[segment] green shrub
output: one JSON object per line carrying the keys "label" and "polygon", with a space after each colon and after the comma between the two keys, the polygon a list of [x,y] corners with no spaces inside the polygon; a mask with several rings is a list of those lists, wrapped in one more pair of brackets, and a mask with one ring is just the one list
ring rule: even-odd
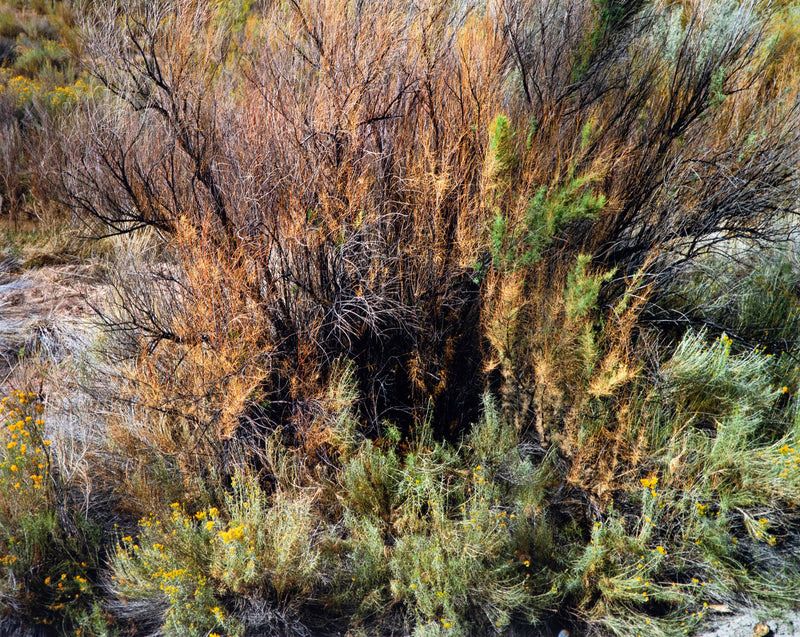
{"label": "green shrub", "polygon": [[22,27],[17,20],[15,14],[9,11],[0,12],[0,37],[11,39],[16,39],[18,35],[24,32]]}
{"label": "green shrub", "polygon": [[322,575],[321,563],[316,541],[318,519],[314,513],[311,501],[301,493],[291,494],[278,492],[269,498],[254,481],[233,477],[233,494],[227,497],[226,507],[230,520],[216,531],[217,542],[213,555],[212,574],[226,589],[235,593],[256,592],[269,592],[283,605],[297,603],[310,597]]}
{"label": "green shrub", "polygon": [[[531,521],[533,510],[542,503],[545,486],[551,477],[547,462],[537,467],[526,455],[513,428],[502,420],[493,402],[487,398],[485,416],[473,429],[468,439],[459,447],[433,440],[428,427],[422,427],[409,442],[408,452],[400,457],[393,448],[380,449],[367,442],[342,471],[342,496],[353,577],[349,602],[356,605],[359,616],[387,607],[391,601],[402,601],[415,634],[463,634],[490,627],[501,633],[515,615],[535,619],[537,611],[546,606],[548,595],[534,595],[541,578],[532,558],[523,555],[547,535],[546,527]],[[393,544],[386,544],[382,537],[394,537]]]}
{"label": "green shrub", "polygon": [[734,339],[733,348],[763,346],[771,353],[794,350],[800,327],[800,300],[797,295],[798,273],[790,246],[778,246],[769,250],[760,250],[754,254],[744,246],[726,245],[727,256],[709,256],[685,271],[674,283],[663,299],[663,307],[672,308],[694,323],[725,331]]}
{"label": "green shrub", "polygon": [[770,384],[771,357],[758,350],[733,354],[731,338],[724,334],[708,346],[706,333],[689,331],[681,340],[672,357],[663,367],[663,374],[676,400],[686,412],[702,417],[717,417],[731,414],[735,411],[740,414],[753,415],[757,422],[763,420],[768,410],[782,392]]}
{"label": "green shrub", "polygon": [[223,632],[228,635],[240,635],[246,626],[235,615],[236,605],[230,602],[235,597],[263,599],[283,612],[312,596],[321,575],[320,554],[316,547],[317,522],[308,501],[303,502],[302,495],[292,498],[284,494],[269,496],[251,479],[234,476],[232,492],[226,497],[223,511],[213,507],[202,508],[192,516],[175,502],[168,520],[163,522],[151,514],[140,521],[138,537],[122,537],[112,564],[115,593],[137,611],[150,605],[161,613],[161,629],[168,635],[193,635],[200,631]]}
{"label": "green shrub", "polygon": [[58,69],[63,68],[70,59],[69,53],[57,43],[50,40],[46,40],[31,47],[26,47],[21,49],[14,63],[14,68],[19,72],[25,74],[30,77],[35,78],[46,67],[52,67]]}
{"label": "green shrub", "polygon": [[209,580],[217,539],[215,528],[220,519],[217,510],[212,508],[195,516],[185,513],[179,504],[174,503],[168,520],[163,522],[152,515],[142,519],[139,524],[139,535],[135,540],[132,536],[122,537],[112,560],[112,590],[124,604],[120,614],[139,621],[155,620],[166,635],[191,637],[201,632],[207,635],[218,629],[228,635],[239,635],[242,627],[222,609],[213,582]]}
{"label": "green shrub", "polygon": [[[487,415],[462,447],[432,440],[430,427],[423,427],[409,442],[409,451],[401,457],[393,443],[382,449],[366,439],[342,467],[338,480],[316,488],[337,494],[341,517],[326,521],[308,490],[297,488],[268,494],[250,478],[235,476],[221,511],[207,507],[190,516],[176,503],[167,523],[150,516],[140,522],[139,537],[123,537],[113,562],[115,592],[130,606],[140,609],[143,599],[163,612],[162,629],[168,634],[181,634],[189,628],[236,633],[246,626],[232,597],[266,601],[282,613],[302,614],[316,603],[348,613],[352,625],[384,613],[399,602],[416,634],[426,634],[435,628],[447,634],[466,634],[480,625],[502,631],[515,616],[534,618],[551,597],[542,587],[547,584],[528,551],[552,549],[547,529],[532,520],[552,476],[547,463],[538,468],[527,458],[514,430],[501,420],[492,401],[487,399]],[[500,449],[487,443],[496,437],[505,442]]]}
{"label": "green shrub", "polygon": [[490,243],[495,266],[502,270],[514,269],[535,264],[542,258],[544,252],[557,236],[569,223],[583,219],[593,219],[602,211],[606,202],[605,196],[592,192],[592,185],[598,177],[589,173],[576,177],[570,174],[566,183],[553,188],[540,186],[529,200],[523,224],[514,224],[499,212],[493,217],[490,227]]}

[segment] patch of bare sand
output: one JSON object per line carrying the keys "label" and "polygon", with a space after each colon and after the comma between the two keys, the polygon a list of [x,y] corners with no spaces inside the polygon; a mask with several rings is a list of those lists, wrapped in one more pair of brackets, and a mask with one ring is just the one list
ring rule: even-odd
{"label": "patch of bare sand", "polygon": [[765,618],[762,613],[741,611],[724,618],[720,617],[709,626],[706,630],[699,633],[699,637],[787,637],[800,635],[800,612],[789,612],[778,618]]}

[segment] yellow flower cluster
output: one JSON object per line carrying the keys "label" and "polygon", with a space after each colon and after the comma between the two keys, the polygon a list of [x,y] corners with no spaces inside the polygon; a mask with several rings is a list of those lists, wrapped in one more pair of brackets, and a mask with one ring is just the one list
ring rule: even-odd
{"label": "yellow flower cluster", "polygon": [[650,489],[651,495],[656,498],[659,495],[655,489],[658,483],[658,477],[654,476],[649,477],[651,478],[643,478],[639,480],[644,488]]}
{"label": "yellow flower cluster", "polygon": [[37,93],[41,91],[41,85],[29,80],[21,75],[9,80],[7,88],[10,93],[16,96],[17,106],[21,106],[31,99]]}
{"label": "yellow flower cluster", "polygon": [[781,461],[783,465],[782,469],[778,475],[779,478],[785,479],[791,477],[797,478],[797,473],[800,468],[800,455],[795,447],[785,444],[779,448],[779,452],[783,457]]}
{"label": "yellow flower cluster", "polygon": [[33,100],[38,95],[44,104],[54,108],[58,108],[75,103],[81,98],[90,94],[91,90],[88,84],[80,79],[70,86],[56,86],[49,90],[43,91],[41,84],[20,75],[8,80],[5,86],[0,85],[0,92],[6,92],[16,97],[16,106],[21,107]]}
{"label": "yellow flower cluster", "polygon": [[57,86],[50,92],[49,96],[50,104],[55,107],[60,107],[66,104],[76,101],[78,97],[74,87],[68,86],[63,87]]}
{"label": "yellow flower cluster", "polygon": [[[0,413],[4,421],[0,429],[0,493],[5,485],[14,490],[15,495],[5,494],[6,498],[21,508],[28,508],[35,493],[46,490],[50,461],[47,451],[50,441],[43,438],[44,421],[39,417],[43,410],[43,406],[35,403],[36,394],[32,392],[13,391],[10,395],[0,400]],[[48,499],[45,492],[34,496],[38,499]]]}
{"label": "yellow flower cluster", "polygon": [[219,538],[226,544],[234,542],[239,540],[243,538],[244,534],[244,524],[242,524],[237,527],[233,527],[227,531],[220,531],[218,534]]}

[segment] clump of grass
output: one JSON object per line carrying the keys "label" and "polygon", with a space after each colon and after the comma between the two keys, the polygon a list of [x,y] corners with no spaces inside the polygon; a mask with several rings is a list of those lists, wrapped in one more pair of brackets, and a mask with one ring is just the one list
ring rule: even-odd
{"label": "clump of grass", "polygon": [[90,262],[98,262],[112,257],[114,250],[110,240],[100,241],[88,241],[81,234],[79,229],[64,221],[50,220],[44,224],[30,221],[20,224],[18,228],[6,228],[0,238],[0,246],[20,262],[20,267],[26,270],[49,266],[70,265],[78,265]]}

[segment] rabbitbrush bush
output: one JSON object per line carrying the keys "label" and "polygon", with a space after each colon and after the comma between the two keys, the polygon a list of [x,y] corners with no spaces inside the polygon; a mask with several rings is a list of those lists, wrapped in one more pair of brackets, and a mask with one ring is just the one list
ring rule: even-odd
{"label": "rabbitbrush bush", "polygon": [[85,518],[65,491],[65,485],[53,463],[52,441],[45,437],[44,409],[33,392],[14,391],[0,402],[0,569],[0,613],[13,621],[25,616],[39,624],[79,632],[89,625],[103,626],[105,622],[95,602],[101,538],[99,528]]}

